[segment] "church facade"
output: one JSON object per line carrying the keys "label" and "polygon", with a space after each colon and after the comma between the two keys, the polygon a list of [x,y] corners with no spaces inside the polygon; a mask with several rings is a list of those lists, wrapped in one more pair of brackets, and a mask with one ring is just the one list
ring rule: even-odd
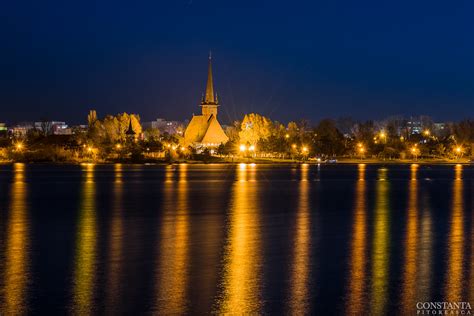
{"label": "church facade", "polygon": [[212,63],[211,56],[209,56],[208,72],[208,76],[205,95],[204,93],[200,106],[202,113],[201,115],[193,115],[193,116],[186,129],[184,135],[184,146],[192,146],[197,148],[208,147],[216,147],[227,142],[228,138],[217,119],[218,107],[219,107],[217,95],[214,92],[212,70]]}

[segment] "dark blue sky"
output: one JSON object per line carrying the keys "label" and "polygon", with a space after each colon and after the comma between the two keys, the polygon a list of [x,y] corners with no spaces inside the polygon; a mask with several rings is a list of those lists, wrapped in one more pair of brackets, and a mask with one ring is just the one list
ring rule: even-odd
{"label": "dark blue sky", "polygon": [[144,121],[160,117],[183,120],[200,111],[198,104],[205,86],[208,50],[212,49],[215,84],[221,103],[220,118],[224,123],[239,118],[242,113],[254,111],[285,122],[302,118],[314,121],[327,117],[352,116],[358,119],[375,119],[397,114],[410,115],[428,114],[439,120],[454,120],[474,116],[474,3],[470,1],[306,1],[250,1],[156,0],[152,1],[5,1],[0,4],[0,120],[9,122],[46,118],[77,123],[85,122],[88,109],[95,108],[100,116],[124,111],[139,113]]}

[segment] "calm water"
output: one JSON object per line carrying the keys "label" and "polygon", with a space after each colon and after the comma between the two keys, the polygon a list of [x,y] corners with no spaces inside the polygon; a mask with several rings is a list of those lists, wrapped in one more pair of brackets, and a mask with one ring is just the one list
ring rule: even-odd
{"label": "calm water", "polygon": [[85,313],[147,312],[167,314],[225,312],[352,314],[415,313],[416,301],[474,301],[474,166],[457,166],[305,165],[283,166],[255,165],[201,165],[139,166],[113,165],[55,166],[15,164],[11,166],[0,166],[0,314],[24,312],[49,314],[70,312]]}

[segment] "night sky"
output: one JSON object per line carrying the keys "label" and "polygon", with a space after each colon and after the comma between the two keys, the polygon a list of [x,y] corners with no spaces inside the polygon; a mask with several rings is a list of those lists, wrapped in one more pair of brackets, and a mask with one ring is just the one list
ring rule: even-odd
{"label": "night sky", "polygon": [[205,87],[208,51],[212,50],[215,85],[221,104],[219,118],[224,123],[241,118],[242,113],[257,112],[283,122],[305,118],[313,122],[326,117],[352,116],[357,119],[378,119],[391,115],[431,115],[437,120],[456,120],[474,116],[474,1],[306,1],[221,1],[186,0],[148,1],[2,1],[0,8],[0,121],[12,123],[20,121],[45,119],[64,120],[71,124],[85,123],[88,109],[96,109],[99,116],[126,111],[140,114],[143,121],[148,121],[160,117],[183,120],[200,111],[198,104]]}

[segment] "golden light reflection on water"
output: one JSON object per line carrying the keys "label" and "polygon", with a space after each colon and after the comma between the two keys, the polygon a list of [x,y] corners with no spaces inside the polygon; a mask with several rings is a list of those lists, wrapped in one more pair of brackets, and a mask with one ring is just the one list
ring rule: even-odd
{"label": "golden light reflection on water", "polygon": [[309,189],[310,183],[308,177],[309,168],[308,164],[301,164],[301,176],[299,184],[299,197],[297,213],[295,238],[293,248],[294,249],[290,285],[291,296],[289,304],[289,309],[291,314],[304,314],[308,312],[310,300],[309,297],[309,282],[311,262],[310,263],[311,243],[311,220],[309,202]]}
{"label": "golden light reflection on water", "polygon": [[418,291],[416,297],[418,301],[429,301],[431,298],[431,283],[432,277],[431,273],[432,261],[432,249],[433,245],[432,236],[432,224],[431,211],[428,205],[427,197],[425,196],[423,200],[423,208],[421,216],[421,229],[419,246],[418,251],[418,264],[417,271],[419,271],[417,281]]}
{"label": "golden light reflection on water", "polygon": [[418,164],[411,164],[411,178],[409,182],[408,197],[408,204],[406,228],[405,239],[405,246],[403,278],[403,284],[401,304],[402,307],[406,312],[413,311],[413,306],[416,302],[417,274],[417,262],[418,254],[417,250],[418,212],[418,182],[417,178]]}
{"label": "golden light reflection on water", "polygon": [[372,315],[384,315],[388,299],[388,291],[389,263],[390,258],[389,245],[390,236],[389,225],[389,183],[387,180],[387,168],[380,168],[378,171],[379,178],[376,187],[376,201],[374,219],[374,228],[372,262],[372,277],[370,306]]}
{"label": "golden light reflection on water", "polygon": [[0,307],[0,315],[12,315],[23,314],[27,312],[26,302],[28,281],[29,277],[29,265],[28,250],[30,242],[29,237],[29,225],[26,200],[27,190],[27,185],[25,179],[25,165],[20,163],[13,164],[13,181],[10,194],[11,200],[7,232],[6,249],[4,267],[4,288],[3,295]]}
{"label": "golden light reflection on water", "polygon": [[[470,302],[474,302],[474,237],[471,237],[471,248],[470,269],[470,280],[469,285],[470,283],[469,294],[469,300]],[[474,236],[474,212],[471,211],[471,236]],[[471,196],[474,196],[474,182],[471,182]],[[474,198],[471,203],[471,210],[474,210]]]}
{"label": "golden light reflection on water", "polygon": [[257,167],[243,164],[236,169],[237,175],[237,181],[234,183],[232,204],[230,212],[230,227],[225,251],[224,266],[223,295],[219,299],[217,308],[219,313],[229,314],[255,314],[260,312],[261,304],[260,299],[261,273],[260,269],[261,259],[260,220],[259,216],[258,193],[258,186],[255,180]]}
{"label": "golden light reflection on water", "polygon": [[121,279],[124,257],[123,251],[124,233],[122,208],[123,198],[123,172],[121,164],[114,164],[114,170],[113,199],[111,219],[110,220],[109,243],[107,259],[107,276],[106,307],[108,308],[107,313],[112,313],[120,311],[121,296],[122,282],[125,281]]}
{"label": "golden light reflection on water", "polygon": [[351,315],[361,315],[363,312],[366,298],[364,294],[366,291],[366,286],[367,262],[366,258],[367,244],[367,218],[366,214],[367,210],[366,201],[366,188],[365,173],[366,168],[365,164],[359,164],[358,169],[358,180],[356,185],[355,202],[351,248],[349,275],[348,298],[346,308],[346,314]]}
{"label": "golden light reflection on water", "polygon": [[189,224],[187,166],[186,164],[180,164],[178,169],[179,177],[177,184],[177,192],[176,201],[174,201],[174,189],[175,183],[172,181],[174,170],[170,165],[166,170],[164,189],[164,204],[165,212],[162,224],[160,239],[161,243],[159,253],[159,269],[156,283],[158,287],[157,292],[157,301],[154,309],[161,314],[167,315],[172,314],[179,315],[187,312],[187,299],[186,295],[187,291],[189,252]]}
{"label": "golden light reflection on water", "polygon": [[74,264],[72,313],[81,315],[88,314],[92,311],[95,289],[95,284],[97,252],[97,234],[96,211],[95,196],[96,198],[96,189],[94,177],[94,164],[83,165],[84,178],[82,184],[82,190],[80,204],[76,245],[76,251]]}
{"label": "golden light reflection on water", "polygon": [[447,301],[462,301],[463,277],[463,248],[464,240],[463,217],[463,190],[462,169],[462,165],[455,165],[455,177],[453,185],[452,206],[450,224],[450,230],[448,240],[448,263],[447,272],[445,280],[446,285],[445,286],[446,292],[445,296]]}

